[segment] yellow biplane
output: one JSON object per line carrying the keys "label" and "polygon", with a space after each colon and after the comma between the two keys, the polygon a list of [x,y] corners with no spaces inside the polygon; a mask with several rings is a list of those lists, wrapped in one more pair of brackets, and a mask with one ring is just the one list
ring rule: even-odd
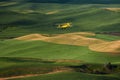
{"label": "yellow biplane", "polygon": [[63,24],[58,24],[58,27],[56,28],[60,28],[63,29],[68,28],[72,26],[71,23],[61,23]]}

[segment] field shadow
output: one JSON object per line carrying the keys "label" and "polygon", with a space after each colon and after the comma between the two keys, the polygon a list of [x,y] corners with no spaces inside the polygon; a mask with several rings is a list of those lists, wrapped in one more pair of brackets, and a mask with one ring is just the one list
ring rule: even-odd
{"label": "field shadow", "polygon": [[22,19],[24,20],[19,20],[8,24],[12,25],[32,25],[37,24],[37,22],[32,20],[28,20]]}

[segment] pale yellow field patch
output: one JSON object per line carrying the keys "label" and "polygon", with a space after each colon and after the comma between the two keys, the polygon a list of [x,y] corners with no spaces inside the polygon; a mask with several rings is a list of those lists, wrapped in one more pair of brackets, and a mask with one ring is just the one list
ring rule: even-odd
{"label": "pale yellow field patch", "polygon": [[97,34],[90,32],[76,32],[72,33],[68,33],[71,34],[84,36],[95,36]]}
{"label": "pale yellow field patch", "polygon": [[89,36],[94,36],[97,34],[86,32],[74,32],[76,33],[72,33],[60,34],[51,36],[47,36],[43,34],[32,34],[16,38],[14,39],[19,40],[30,40],[28,41],[35,40],[39,40],[43,41],[48,42],[59,44],[73,45],[80,46],[88,46],[90,50],[100,52],[115,53],[120,53],[120,40],[116,41],[112,41],[110,42],[99,39],[86,37]]}
{"label": "pale yellow field patch", "polygon": [[120,40],[117,41],[107,42],[93,45],[89,46],[90,49],[94,51],[101,52],[114,53],[120,53]]}
{"label": "pale yellow field patch", "polygon": [[27,35],[20,37],[14,39],[19,40],[29,40],[27,41],[34,40],[43,40],[47,38],[47,37],[40,34],[29,34],[31,35]]}
{"label": "pale yellow field patch", "polygon": [[76,45],[79,46],[88,46],[94,44],[101,43],[105,42],[105,41],[98,39],[93,38],[89,38],[83,35],[95,35],[92,33],[78,32],[80,33],[74,33],[60,34],[55,36],[49,37],[44,36],[41,34],[32,34],[20,37],[14,39],[21,40],[41,40],[46,42],[50,42],[60,44]]}
{"label": "pale yellow field patch", "polygon": [[105,10],[113,11],[118,12],[116,11],[120,11],[120,8],[105,8]]}
{"label": "pale yellow field patch", "polygon": [[88,46],[92,44],[102,43],[106,41],[104,41],[99,39],[92,38],[88,38],[84,36],[79,34],[80,35],[73,33],[74,34],[70,33],[71,34],[67,33],[69,34],[63,34],[49,38],[45,39],[44,41],[55,43],[60,44],[66,44],[71,45],[84,46]]}
{"label": "pale yellow field patch", "polygon": [[55,10],[57,11],[52,11],[45,13],[45,14],[49,15],[59,13],[59,11]]}

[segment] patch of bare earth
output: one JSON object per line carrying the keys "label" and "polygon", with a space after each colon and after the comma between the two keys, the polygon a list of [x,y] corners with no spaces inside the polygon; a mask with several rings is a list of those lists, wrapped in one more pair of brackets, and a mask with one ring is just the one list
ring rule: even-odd
{"label": "patch of bare earth", "polygon": [[115,11],[120,11],[120,8],[105,8],[105,10],[113,11],[117,12]]}
{"label": "patch of bare earth", "polygon": [[19,40],[43,40],[47,38],[49,38],[40,34],[29,34],[31,35],[27,35],[20,37],[14,39]]}
{"label": "patch of bare earth", "polygon": [[105,41],[98,39],[93,38],[89,38],[85,36],[82,35],[84,34],[79,33],[81,34],[77,33],[72,33],[74,34],[70,33],[68,34],[63,34],[49,38],[48,38],[43,41],[50,42],[60,44],[74,45],[79,46],[88,46],[92,44],[95,44],[105,42]]}
{"label": "patch of bare earth", "polygon": [[49,37],[45,36],[41,34],[32,34],[20,37],[14,39],[21,40],[41,40],[46,42],[50,42],[60,44],[76,45],[79,46],[87,46],[93,44],[101,43],[105,42],[105,41],[98,39],[85,37],[88,36],[93,36],[96,34],[92,33],[78,32],[77,33],[73,33],[61,34],[55,36]]}
{"label": "patch of bare earth", "polygon": [[75,32],[77,33],[72,33],[62,34],[51,36],[47,36],[40,34],[32,34],[16,38],[14,39],[21,40],[40,40],[42,41],[54,43],[61,44],[73,45],[80,46],[89,46],[90,49],[94,51],[101,52],[116,53],[120,53],[120,41],[114,41],[110,42],[99,39],[86,37],[89,36],[94,36],[97,34],[86,32]]}
{"label": "patch of bare earth", "polygon": [[107,42],[93,45],[89,46],[90,49],[94,51],[102,52],[113,53],[119,53],[120,55],[120,40],[117,41]]}

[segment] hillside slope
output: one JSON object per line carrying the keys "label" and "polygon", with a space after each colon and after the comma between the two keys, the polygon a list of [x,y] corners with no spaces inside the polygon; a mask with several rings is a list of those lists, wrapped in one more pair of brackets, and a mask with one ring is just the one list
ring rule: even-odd
{"label": "hillside slope", "polygon": [[[0,23],[0,35],[1,39],[2,37],[6,38],[9,37],[13,37],[20,36],[32,33],[47,33],[51,34],[56,33],[60,33],[77,32],[82,31],[101,32],[120,32],[120,26],[119,28],[120,22],[120,14],[119,9],[117,10],[119,11],[112,11],[107,9],[112,7],[117,8],[119,8],[120,7],[119,4],[114,5],[114,4],[109,5],[105,4],[84,4],[80,5],[74,4],[66,4],[48,3],[38,3],[28,2],[24,3],[18,2],[1,2],[0,9],[1,7],[0,14],[0,18],[1,16]],[[68,23],[66,22],[71,23],[72,26],[70,28],[64,29],[59,29],[57,28],[59,24]]]}

